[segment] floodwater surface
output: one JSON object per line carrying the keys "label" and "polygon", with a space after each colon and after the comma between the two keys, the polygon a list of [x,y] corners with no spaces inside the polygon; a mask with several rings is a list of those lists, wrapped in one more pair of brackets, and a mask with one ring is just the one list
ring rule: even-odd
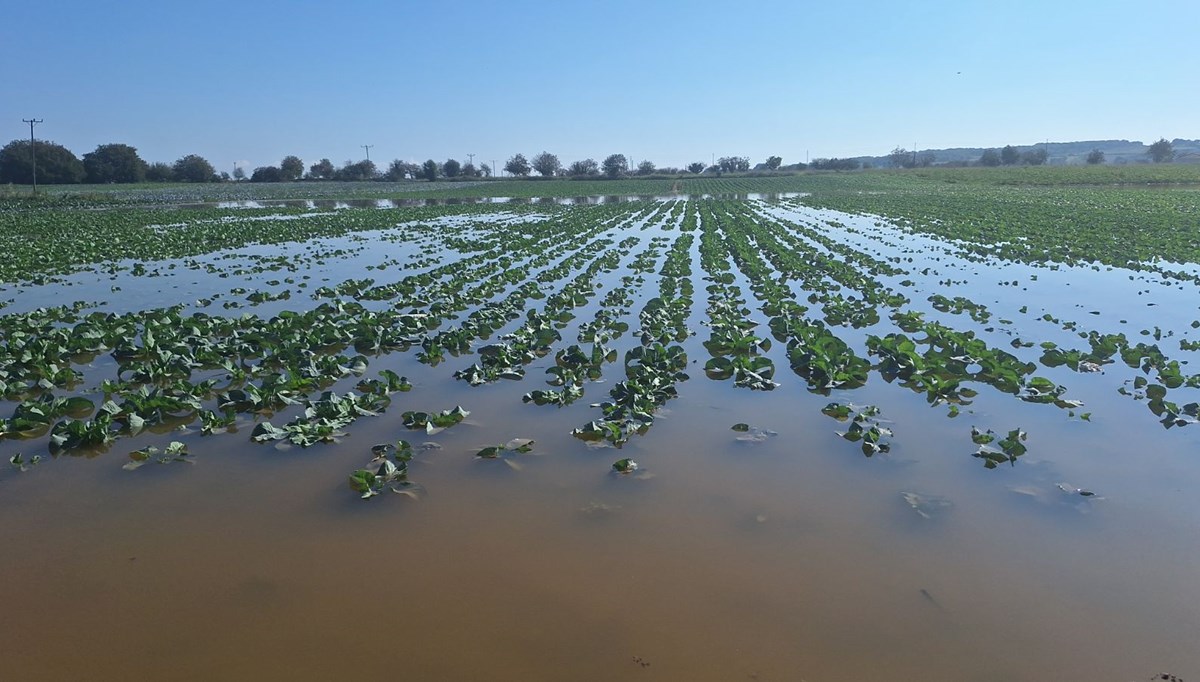
{"label": "floodwater surface", "polygon": [[471,197],[404,199],[326,199],[233,200],[179,204],[179,208],[217,208],[226,209],[251,208],[256,209],[276,207],[301,208],[311,210],[336,210],[352,208],[401,208],[490,204],[546,204],[567,206],[653,201],[668,201],[682,199],[764,200],[771,201],[807,196],[806,192],[780,192],[776,193],[727,193],[692,195],[683,193],[667,195],[587,195],[568,197]]}
{"label": "floodwater surface", "polygon": [[[1118,361],[1095,373],[1037,367],[1085,405],[1073,410],[1026,402],[984,384],[957,415],[873,371],[863,388],[815,391],[791,369],[784,342],[761,351],[776,365],[774,391],[752,391],[705,377],[709,317],[697,229],[689,254],[695,292],[687,323],[688,374],[645,432],[616,448],[577,440],[570,431],[602,416],[598,404],[624,375],[620,358],[576,402],[561,408],[522,403],[521,394],[543,387],[555,353],[532,359],[523,378],[471,386],[452,375],[480,359],[474,352],[422,364],[412,349],[371,357],[367,378],[389,368],[412,382],[381,414],[356,419],[338,441],[305,448],[250,441],[255,417],[239,414],[236,433],[201,436],[196,427],[119,439],[107,451],[45,459],[25,472],[0,473],[0,597],[5,680],[186,680],[383,678],[458,680],[1147,680],[1160,673],[1200,676],[1194,633],[1200,632],[1200,512],[1193,494],[1200,482],[1200,424],[1165,430],[1143,402],[1116,391],[1139,373]],[[760,214],[820,226],[835,240],[882,260],[904,253],[906,274],[880,278],[912,299],[906,305],[1035,363],[1043,348],[1008,346],[1014,338],[1088,347],[1062,324],[1134,336],[1153,323],[1175,334],[1160,346],[1172,357],[1189,358],[1176,341],[1194,338],[1195,285],[1157,286],[1136,272],[1057,272],[1024,264],[969,262],[950,243],[920,240],[878,220],[753,199],[742,203]],[[80,272],[65,294],[117,312],[175,302],[196,310],[194,299],[282,278],[279,272],[250,268],[230,282],[205,267],[284,253],[314,279],[286,300],[206,314],[276,314],[320,305],[316,287],[366,276],[365,264],[395,259],[394,268],[368,272],[382,283],[470,258],[451,245],[365,232],[342,238],[212,255],[154,277]],[[619,315],[631,330],[608,343],[622,354],[638,344],[639,310],[658,293],[665,256],[698,202],[668,216],[672,202],[631,203],[595,239],[638,239],[593,283],[594,295],[562,326],[555,350],[569,347],[607,293],[631,278],[631,302]],[[346,477],[369,462],[372,445],[402,438],[416,448],[408,473],[420,493],[359,500]],[[878,406],[892,433],[890,450],[867,457],[821,409],[831,402]],[[973,455],[971,428],[1027,431],[1027,455],[989,470]],[[498,221],[510,229],[567,216],[588,231],[601,205],[581,205],[529,216],[479,215],[459,226],[468,235]],[[123,469],[130,449],[186,441],[194,462]],[[471,412],[464,422],[432,435],[403,427],[405,410],[440,411],[459,404]],[[934,309],[926,298],[939,292],[989,306],[991,322]],[[867,328],[831,327],[864,358],[867,338],[897,331],[883,314]],[[732,264],[749,319],[770,336],[749,276]],[[46,305],[47,289],[5,290],[15,312]],[[481,460],[481,447],[532,437],[533,451]],[[0,455],[44,453],[44,441],[1,439]],[[113,365],[104,355],[85,374],[94,387]],[[474,346],[494,343],[526,321],[523,315]],[[541,285],[553,294],[579,273],[577,269]],[[269,418],[278,426],[303,409],[292,405]],[[640,464],[632,475],[612,471],[621,457]],[[445,325],[460,324],[484,302],[476,301]],[[552,266],[576,250],[552,244]],[[650,204],[666,207],[648,218],[634,213]],[[345,393],[359,380],[349,376],[332,387]],[[433,253],[441,262],[403,268]],[[654,267],[634,268],[643,251]],[[1172,315],[1154,318],[1148,301]]]}

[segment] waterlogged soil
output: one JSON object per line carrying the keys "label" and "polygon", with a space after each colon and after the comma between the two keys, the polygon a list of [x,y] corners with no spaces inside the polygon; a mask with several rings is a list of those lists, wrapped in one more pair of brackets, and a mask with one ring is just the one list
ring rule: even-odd
{"label": "waterlogged soil", "polygon": [[[669,200],[505,210],[413,222],[396,206],[394,227],[296,243],[255,246],[170,261],[106,264],[46,285],[4,285],[5,316],[81,299],[96,311],[119,314],[180,303],[184,314],[271,316],[357,301],[346,281],[373,278],[376,286],[450,266],[439,282],[511,255],[504,271],[521,273],[440,321],[446,331],[533,279],[548,298],[525,298],[517,317],[436,364],[420,359],[421,345],[366,356],[368,368],[328,386],[341,395],[386,369],[409,379],[411,391],[390,393],[386,410],[349,422],[333,443],[252,442],[257,422],[283,425],[303,412],[303,404],[264,413],[237,413],[232,432],[202,435],[195,419],[122,435],[106,448],[49,452],[47,436],[0,439],[0,455],[27,463],[0,472],[0,603],[6,679],[320,679],[400,675],[416,679],[673,680],[919,679],[932,680],[1148,679],[1157,674],[1200,675],[1193,634],[1200,630],[1199,510],[1192,493],[1200,483],[1200,424],[1164,427],[1145,392],[1161,375],[1115,358],[1091,370],[1040,361],[1048,347],[1088,350],[1087,331],[1153,344],[1192,375],[1200,305],[1195,283],[1148,272],[980,259],[961,245],[915,234],[884,219],[810,208],[797,198]],[[730,309],[766,339],[775,312],[751,285],[775,280],[811,321],[865,295],[846,280],[810,301],[814,283],[729,257],[742,233],[767,254],[767,230],[779,228],[839,262],[854,262],[908,302],[878,306],[878,321],[827,327],[871,367],[865,385],[813,386],[813,364],[794,370],[785,338],[754,352],[772,363],[773,390],[752,390],[706,374],[710,336]],[[965,379],[977,395],[946,401],[884,376],[870,339],[903,332],[892,312],[915,313],[1035,365],[1017,394]],[[695,291],[675,321],[689,332],[662,344],[686,352],[686,379],[674,375],[644,428],[616,439],[582,440],[571,431],[607,418],[598,404],[628,384],[623,357],[641,344],[645,307],[676,282],[667,266],[677,244]],[[478,350],[516,331],[609,250],[616,254],[579,287],[582,297],[547,353],[533,352],[522,377],[470,385],[453,374],[484,361]],[[602,309],[629,327],[603,343],[618,355],[564,407],[522,402],[522,395],[547,385],[557,352],[571,346]],[[404,438],[414,448],[403,493],[361,499],[346,477],[372,460],[371,446]],[[885,427],[887,448],[870,452],[838,434],[849,426],[821,412],[831,403],[879,410],[860,423]],[[1025,452],[988,469],[971,429],[1026,433]],[[76,367],[84,377],[74,392],[101,404],[100,382],[120,377],[120,360],[101,354]],[[549,225],[552,236],[535,250],[476,254],[469,246],[500,235],[532,233]],[[460,405],[470,412],[461,423],[432,434],[404,427],[405,411],[441,411]],[[131,450],[186,443],[190,461],[126,468]],[[417,309],[429,283],[410,296],[360,301],[366,310]],[[534,439],[531,450],[480,459],[480,449],[516,438]],[[1064,388],[1065,407],[1033,398],[1034,375]],[[1166,394],[1177,406],[1195,401],[1200,390],[1183,383]],[[725,290],[703,265],[723,260],[731,273]],[[743,303],[713,314],[709,296],[739,297]],[[706,261],[705,230],[728,249]],[[286,292],[290,298],[249,302],[249,292]],[[578,253],[566,274],[539,276]],[[619,475],[612,464],[627,457],[639,467]],[[929,298],[968,301],[961,310]],[[605,298],[624,286],[624,301]]]}
{"label": "waterlogged soil", "polygon": [[551,204],[564,206],[649,201],[668,201],[680,199],[766,200],[771,201],[806,196],[806,192],[786,192],[768,193],[756,192],[701,194],[682,194],[677,192],[669,195],[620,194],[602,195],[529,197],[461,197],[405,199],[314,199],[236,200],[179,204],[180,208],[259,208],[282,207],[310,209],[335,210],[350,208],[387,208],[449,206],[483,204]]}

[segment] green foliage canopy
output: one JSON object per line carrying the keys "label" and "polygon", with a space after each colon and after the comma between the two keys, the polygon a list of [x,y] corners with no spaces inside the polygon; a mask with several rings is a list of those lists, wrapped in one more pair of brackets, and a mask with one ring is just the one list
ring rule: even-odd
{"label": "green foliage canopy", "polygon": [[[36,144],[36,156],[37,180],[39,184],[70,184],[82,182],[85,175],[84,166],[76,156],[64,147],[55,143],[38,140]],[[33,180],[34,150],[29,140],[14,140],[0,150],[0,183],[32,184]]]}
{"label": "green foliage canopy", "polygon": [[304,165],[301,159],[293,155],[289,155],[282,160],[279,167],[282,181],[295,181],[300,179],[304,171]]}
{"label": "green foliage canopy", "polygon": [[544,151],[535,156],[532,162],[532,168],[544,177],[553,177],[561,167],[560,161],[557,156],[546,151]]}
{"label": "green foliage canopy", "polygon": [[125,144],[112,143],[100,145],[92,152],[85,154],[82,161],[88,183],[98,184],[115,183],[137,183],[145,180],[147,165],[138,154],[136,148]]}
{"label": "green foliage canopy", "polygon": [[507,161],[503,169],[514,176],[524,177],[528,175],[531,169],[531,165],[523,155],[518,153]]}
{"label": "green foliage canopy", "polygon": [[602,168],[605,175],[610,178],[616,178],[628,172],[628,162],[626,158],[623,154],[612,154],[606,158],[602,164]]}
{"label": "green foliage canopy", "polygon": [[198,155],[193,154],[182,157],[175,162],[172,169],[175,181],[196,183],[213,182],[217,180],[216,171],[209,161]]}
{"label": "green foliage canopy", "polygon": [[1175,156],[1175,151],[1172,143],[1164,138],[1161,138],[1149,146],[1147,153],[1153,162],[1158,163],[1167,162],[1173,160]]}
{"label": "green foliage canopy", "polygon": [[309,177],[313,179],[332,179],[336,171],[331,161],[327,158],[324,158],[309,167]]}

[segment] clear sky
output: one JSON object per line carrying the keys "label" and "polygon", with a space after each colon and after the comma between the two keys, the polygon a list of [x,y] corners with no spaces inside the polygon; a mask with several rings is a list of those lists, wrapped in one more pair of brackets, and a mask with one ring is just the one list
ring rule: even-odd
{"label": "clear sky", "polygon": [[230,2],[0,0],[0,142],[29,135],[22,118],[42,118],[37,137],[61,143],[80,156],[105,142],[131,143],[147,161],[172,161],[186,154],[201,154],[221,170],[274,164],[290,153],[310,164],[326,156],[337,165],[364,157],[364,143],[381,166],[393,159],[503,161],[515,153],[555,152],[563,163],[616,153],[668,167],[734,154],[758,162],[776,153],[787,163],[820,157],[887,154],[893,147],[941,148],[1098,139],[1199,138],[1200,128],[1200,0],[967,0],[939,1],[613,0],[548,2],[531,0]]}

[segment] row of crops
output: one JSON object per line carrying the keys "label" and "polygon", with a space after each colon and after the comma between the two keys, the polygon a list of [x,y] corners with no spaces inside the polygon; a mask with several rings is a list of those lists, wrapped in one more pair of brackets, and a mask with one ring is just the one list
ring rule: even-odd
{"label": "row of crops", "polygon": [[[5,214],[5,229],[25,233],[0,263],[9,313],[0,317],[0,393],[8,412],[0,421],[0,445],[15,471],[31,471],[46,458],[126,451],[125,468],[195,461],[213,439],[236,438],[308,448],[338,442],[358,420],[397,412],[402,428],[429,438],[466,420],[471,406],[443,405],[436,385],[416,385],[394,367],[406,357],[470,388],[513,385],[512,398],[545,415],[591,399],[587,420],[561,426],[584,443],[617,448],[651,433],[657,416],[694,378],[687,371],[699,353],[705,378],[739,391],[804,392],[829,397],[820,411],[843,424],[839,434],[869,456],[886,454],[904,425],[891,426],[879,406],[854,404],[854,390],[873,382],[892,384],[954,419],[984,390],[1086,421],[1092,415],[1071,389],[1071,375],[1104,373],[1112,389],[1145,406],[1163,428],[1187,426],[1200,420],[1200,376],[1186,369],[1197,342],[1146,329],[1139,338],[1046,314],[1042,322],[1058,341],[1003,336],[1017,322],[994,317],[980,297],[901,254],[873,254],[864,243],[903,246],[909,233],[956,237],[948,252],[962,264],[1000,259],[1048,267],[1069,267],[1096,250],[1112,265],[1147,268],[1182,285],[1191,279],[1158,263],[1130,263],[1130,251],[1092,245],[1075,229],[1052,233],[1048,225],[1068,214],[1042,217],[973,234],[971,215],[947,210],[942,220],[848,225],[812,203],[904,217],[915,210],[902,195],[846,195],[779,200],[674,200],[515,208],[457,206],[322,213],[302,210],[41,212],[18,220]],[[236,285],[192,301],[142,310],[116,285],[93,301],[28,308],[23,291],[69,286],[85,275],[121,276],[129,289],[180,272],[209,276],[206,282]],[[411,493],[415,447],[406,437],[372,447],[370,463],[350,475],[350,487],[367,499],[387,490]],[[1025,451],[1025,432],[1015,423],[995,431],[964,423],[963,438],[984,466],[1015,465]],[[511,462],[537,445],[507,433],[473,455]],[[162,447],[137,443],[149,434],[181,436]],[[619,472],[633,472],[637,464],[624,457],[612,465]],[[370,264],[350,277],[336,265]],[[999,211],[1019,213],[1027,205],[1016,200]],[[242,312],[209,313],[215,302]]]}

